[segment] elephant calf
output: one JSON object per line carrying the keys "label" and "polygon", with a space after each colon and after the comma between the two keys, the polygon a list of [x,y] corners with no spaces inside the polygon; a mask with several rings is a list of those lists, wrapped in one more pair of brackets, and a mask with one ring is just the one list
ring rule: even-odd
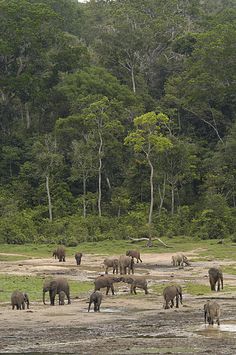
{"label": "elephant calf", "polygon": [[94,303],[94,312],[100,312],[100,307],[102,300],[102,293],[99,291],[94,291],[90,296],[89,304],[88,309],[88,313],[90,310],[91,304]]}
{"label": "elephant calf", "polygon": [[218,303],[216,302],[212,302],[208,300],[206,304],[204,306],[204,313],[205,325],[207,321],[209,325],[213,325],[214,323],[214,319],[216,319],[216,322],[219,326],[220,324],[220,319],[219,321],[220,315],[220,307]]}
{"label": "elephant calf", "polygon": [[148,294],[147,285],[147,279],[146,281],[145,277],[139,276],[135,276],[131,275],[133,276],[125,276],[121,278],[121,282],[122,281],[131,285],[131,286],[130,290],[131,294],[137,294],[136,291],[136,289],[137,287],[143,289],[145,292],[145,294]]}
{"label": "elephant calf", "polygon": [[108,274],[108,270],[111,266],[113,270],[113,274],[118,274],[118,270],[119,262],[117,258],[105,258],[103,264],[104,262],[105,272],[107,274]]}
{"label": "elephant calf", "polygon": [[184,265],[184,264],[188,266],[190,266],[190,264],[187,258],[184,254],[176,254],[178,255],[173,255],[172,258],[172,262],[173,266],[179,266],[183,267]]}
{"label": "elephant calf", "polygon": [[101,275],[96,278],[94,282],[95,286],[95,287],[94,291],[101,290],[99,289],[107,287],[106,294],[107,296],[109,291],[111,288],[112,294],[113,296],[114,294],[114,288],[113,283],[122,281],[121,280],[121,278],[119,277],[108,275]]}
{"label": "elephant calf", "polygon": [[221,287],[223,290],[223,275],[221,270],[217,268],[213,267],[214,268],[210,268],[208,272],[209,276],[209,279],[211,290],[214,291],[216,290],[216,283],[217,285],[217,291],[220,291],[220,284],[221,282]]}
{"label": "elephant calf", "polygon": [[126,256],[129,256],[133,258],[136,258],[138,264],[139,261],[142,262],[140,255],[140,252],[137,250],[129,250],[126,252]]}
{"label": "elephant calf", "polygon": [[80,265],[81,263],[82,256],[83,254],[79,252],[76,252],[75,254],[75,258],[77,265]]}
{"label": "elephant calf", "polygon": [[177,285],[170,285],[172,286],[167,286],[163,291],[163,295],[165,302],[164,307],[165,309],[169,309],[169,305],[170,301],[171,303],[170,307],[173,308],[174,304],[174,300],[176,297],[176,308],[180,307],[179,306],[179,299],[181,304],[182,304],[182,290],[181,286]]}
{"label": "elephant calf", "polygon": [[25,304],[27,305],[27,309],[29,309],[29,299],[27,294],[16,290],[16,291],[13,292],[11,296],[11,301],[12,309],[14,310],[15,306],[17,310],[25,309]]}

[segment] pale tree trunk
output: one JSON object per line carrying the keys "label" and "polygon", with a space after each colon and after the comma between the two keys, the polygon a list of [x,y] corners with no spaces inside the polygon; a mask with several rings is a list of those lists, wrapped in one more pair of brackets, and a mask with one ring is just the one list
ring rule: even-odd
{"label": "pale tree trunk", "polygon": [[154,200],[154,194],[153,181],[153,177],[154,171],[153,166],[150,159],[149,158],[148,156],[148,163],[150,167],[151,172],[150,173],[150,203],[149,216],[148,223],[150,227],[152,223],[153,206]]}
{"label": "pale tree trunk", "polygon": [[46,175],[46,187],[48,199],[48,203],[49,217],[50,222],[52,222],[52,208],[51,197],[50,192],[49,181],[49,177],[50,176]]}
{"label": "pale tree trunk", "polygon": [[162,192],[160,186],[158,186],[159,195],[160,199],[159,210],[159,216],[161,215],[161,211],[163,206],[165,194],[166,184],[166,177],[164,176],[163,186],[162,188]]}
{"label": "pale tree trunk", "polygon": [[136,93],[136,86],[134,74],[134,69],[132,65],[131,70],[131,74],[132,84],[133,92]]}
{"label": "pale tree trunk", "polygon": [[173,184],[171,184],[171,214],[173,217],[174,213],[175,200],[175,196],[174,191],[175,185]]}
{"label": "pale tree trunk", "polygon": [[147,160],[150,167],[150,201],[149,216],[148,220],[149,232],[149,240],[147,244],[147,246],[151,247],[152,245],[152,237],[151,233],[152,219],[153,212],[154,196],[153,180],[154,170],[153,165],[150,159],[150,145],[149,143],[148,151],[146,154]]}
{"label": "pale tree trunk", "polygon": [[101,181],[102,163],[102,152],[103,142],[101,133],[99,131],[99,135],[100,141],[98,154],[99,158],[99,162],[98,179],[98,209],[99,217],[103,216],[102,215],[101,210]]}

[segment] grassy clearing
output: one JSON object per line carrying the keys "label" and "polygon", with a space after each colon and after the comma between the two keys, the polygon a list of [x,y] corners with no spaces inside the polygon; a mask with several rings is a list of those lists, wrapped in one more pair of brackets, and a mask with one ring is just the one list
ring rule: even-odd
{"label": "grassy clearing", "polygon": [[0,255],[0,262],[3,261],[18,261],[23,259],[26,258],[21,256],[15,255]]}
{"label": "grassy clearing", "polygon": [[[1,284],[0,293],[0,302],[5,302],[10,301],[11,294],[14,290],[18,290],[23,292],[27,292],[31,301],[42,301],[42,290],[44,279],[40,277],[26,276],[17,276],[0,274],[0,286]],[[70,281],[70,292],[72,298],[79,297],[87,296],[89,292],[93,290],[93,282],[88,282]],[[46,299],[50,297],[47,292],[46,294]]]}
{"label": "grassy clearing", "polygon": [[222,268],[223,274],[225,274],[236,275],[236,266],[234,265],[230,265],[226,266],[223,266]]}
{"label": "grassy clearing", "polygon": [[[144,241],[133,243],[127,240],[111,240],[98,242],[82,243],[75,247],[66,247],[67,256],[74,256],[75,251],[79,251],[86,253],[105,255],[115,255],[124,254],[129,249],[139,249],[141,253],[167,253],[186,252],[196,250],[200,258],[203,260],[207,257],[211,259],[227,259],[236,260],[236,245],[227,240],[224,244],[218,244],[218,240],[209,240],[205,241],[192,239],[187,237],[178,237],[174,238],[160,238],[168,245],[168,249],[162,245],[158,241],[154,241],[154,246],[150,248],[146,247],[146,242]],[[39,245],[35,244],[18,245],[0,244],[0,253],[24,254],[28,257],[52,257],[52,252],[56,246],[52,244]]]}

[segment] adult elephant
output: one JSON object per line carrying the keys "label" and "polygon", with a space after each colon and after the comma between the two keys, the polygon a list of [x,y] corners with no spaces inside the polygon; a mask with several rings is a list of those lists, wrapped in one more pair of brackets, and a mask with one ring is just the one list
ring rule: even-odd
{"label": "adult elephant", "polygon": [[171,286],[167,286],[163,291],[163,295],[165,303],[164,304],[164,308],[167,309],[169,308],[169,302],[172,309],[174,306],[174,299],[176,299],[176,308],[180,307],[179,306],[179,299],[181,304],[182,304],[182,290],[181,286],[177,285],[169,285]]}
{"label": "adult elephant", "polygon": [[121,255],[119,258],[120,275],[121,274],[127,274],[127,269],[129,275],[131,271],[133,275],[134,273],[134,259],[131,257],[125,255]]}
{"label": "adult elephant", "polygon": [[105,273],[108,274],[109,267],[110,268],[114,269],[113,270],[113,274],[118,274],[118,272],[119,262],[117,258],[106,258],[103,263],[105,268]]}
{"label": "adult elephant", "polygon": [[121,278],[116,276],[110,275],[101,275],[97,277],[96,277],[94,281],[95,288],[94,291],[98,291],[102,288],[106,288],[106,295],[108,295],[110,288],[113,296],[114,294],[114,288],[113,283],[116,283],[121,281]]}
{"label": "adult elephant", "polygon": [[55,304],[55,298],[56,294],[58,294],[62,291],[64,291],[68,300],[68,304],[70,304],[71,303],[70,298],[70,290],[68,282],[65,278],[55,278],[57,279],[50,280],[46,280],[43,286],[43,303],[46,304],[45,301],[45,293],[48,292],[49,292],[50,302],[51,306]]}
{"label": "adult elephant", "polygon": [[57,257],[59,260],[59,262],[63,262],[61,261],[65,262],[65,250],[64,246],[58,246],[53,252],[52,256],[54,256],[56,260]]}
{"label": "adult elephant", "polygon": [[215,291],[216,289],[216,284],[217,286],[217,291],[220,291],[220,284],[222,289],[223,289],[223,275],[221,269],[213,267],[208,270],[210,286],[212,291]]}

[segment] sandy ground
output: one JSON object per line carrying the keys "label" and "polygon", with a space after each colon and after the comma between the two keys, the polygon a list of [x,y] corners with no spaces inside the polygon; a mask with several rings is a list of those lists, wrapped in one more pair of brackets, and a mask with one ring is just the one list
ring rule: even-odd
{"label": "sandy ground", "polygon": [[[87,304],[89,293],[82,298],[72,295],[72,304],[63,306],[55,305],[54,307],[37,302],[31,303],[29,310],[13,311],[9,303],[0,303],[0,353],[43,354],[51,353],[58,354],[190,354],[236,354],[236,292],[211,292],[207,295],[192,296],[184,293],[183,305],[178,309],[163,310],[163,294],[152,291],[150,286],[157,284],[163,287],[174,282],[183,285],[188,282],[193,282],[209,285],[208,272],[209,266],[232,265],[234,261],[193,261],[198,255],[198,249],[186,254],[191,260],[191,266],[182,269],[171,266],[171,253],[159,254],[142,254],[143,263],[135,264],[135,274],[146,276],[150,290],[147,296],[142,290],[138,290],[136,295],[130,295],[128,286],[123,283],[115,284],[116,295],[105,296],[105,289],[100,313],[87,312]],[[81,266],[76,266],[74,257],[67,258],[65,263],[60,263],[56,260],[51,258],[43,259],[27,259],[22,254],[22,260],[14,262],[0,262],[0,272],[6,274],[31,275],[45,277],[52,275],[63,275],[70,280],[90,281],[98,275],[103,273],[102,263],[105,255],[83,255]],[[207,298],[217,298],[222,310],[221,326],[205,326],[203,318],[203,306]],[[225,285],[236,285],[236,275],[224,275]]]}

